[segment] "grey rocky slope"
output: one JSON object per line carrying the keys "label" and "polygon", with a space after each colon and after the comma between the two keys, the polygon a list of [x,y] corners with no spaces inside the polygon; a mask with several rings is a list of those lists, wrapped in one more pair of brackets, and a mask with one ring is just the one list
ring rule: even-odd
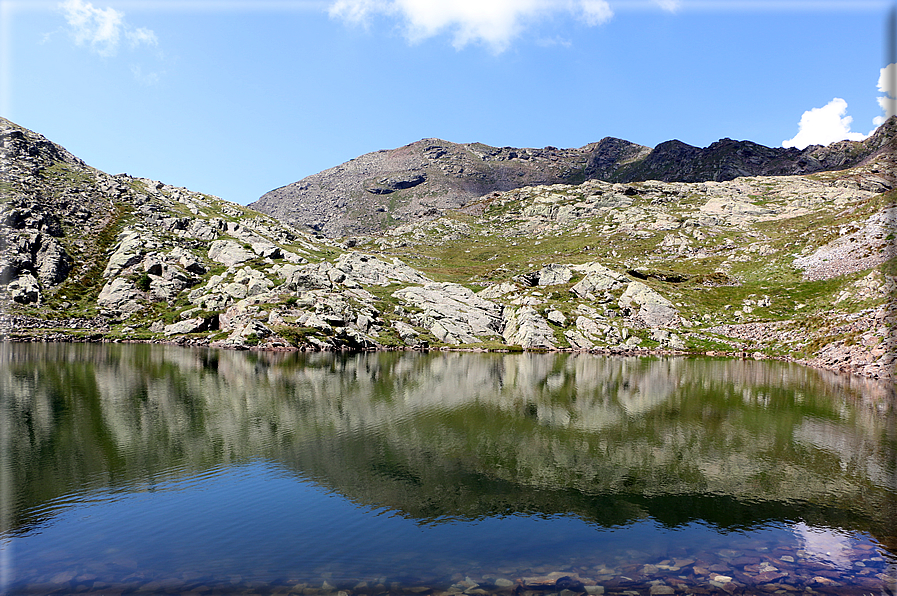
{"label": "grey rocky slope", "polygon": [[111,176],[90,167],[41,136],[4,120],[0,124],[4,147],[2,222],[2,333],[13,339],[141,340],[241,348],[364,349],[414,347],[564,350],[639,353],[654,351],[735,353],[795,359],[885,379],[895,374],[895,238],[897,227],[893,140],[860,166],[842,171],[805,176],[749,177],[722,182],[672,183],[649,181],[629,184],[589,181],[574,185],[529,186],[489,196],[433,220],[407,223],[383,234],[358,238],[355,247],[310,235],[273,218],[211,196],[128,175]]}
{"label": "grey rocky slope", "polygon": [[623,182],[654,180],[687,182],[724,181],[743,176],[804,174],[852,167],[880,152],[897,127],[892,119],[864,142],[843,141],[827,146],[810,146],[803,150],[766,147],[752,142],[723,139],[703,149],[674,140],[650,148],[612,137],[576,149],[491,147],[480,143],[458,144],[436,139],[425,139],[400,148],[366,154],[335,167],[267,193],[250,206],[300,228],[308,227],[330,237],[369,233],[415,221],[432,218],[448,209],[459,208],[490,192],[502,192],[526,186],[557,184],[576,184],[588,180]]}

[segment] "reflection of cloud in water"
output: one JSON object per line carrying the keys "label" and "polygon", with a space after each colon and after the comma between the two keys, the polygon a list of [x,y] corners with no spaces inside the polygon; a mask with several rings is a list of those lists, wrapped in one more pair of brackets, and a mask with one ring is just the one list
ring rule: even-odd
{"label": "reflection of cloud in water", "polygon": [[830,529],[811,527],[802,522],[794,525],[794,533],[809,556],[828,562],[842,568],[849,568],[852,564],[850,556],[851,548],[849,536]]}

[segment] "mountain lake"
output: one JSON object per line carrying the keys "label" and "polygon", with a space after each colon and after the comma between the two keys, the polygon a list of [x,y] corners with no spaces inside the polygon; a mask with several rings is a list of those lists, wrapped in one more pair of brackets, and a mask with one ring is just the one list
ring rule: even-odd
{"label": "mountain lake", "polygon": [[0,537],[0,591],[10,594],[130,594],[481,595],[536,596],[692,594],[897,594],[897,406],[893,386],[774,361],[673,357],[615,357],[562,353],[371,352],[367,353],[240,352],[138,344],[17,344],[1,343],[0,402],[2,409],[2,533]]}

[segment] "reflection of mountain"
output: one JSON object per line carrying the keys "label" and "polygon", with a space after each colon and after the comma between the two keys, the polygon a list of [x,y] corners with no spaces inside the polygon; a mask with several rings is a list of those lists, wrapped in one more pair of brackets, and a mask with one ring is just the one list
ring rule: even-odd
{"label": "reflection of mountain", "polygon": [[107,486],[148,486],[157,481],[257,457],[268,459],[365,505],[384,506],[429,524],[446,517],[472,518],[513,512],[552,513],[573,512],[599,525],[623,524],[649,515],[668,525],[701,519],[726,528],[772,519],[804,519],[888,535],[897,535],[891,513],[897,504],[897,410],[882,386],[777,363],[675,359],[602,358],[588,355],[408,354],[270,354],[223,352],[143,345],[34,345],[1,345],[0,393],[12,472],[14,529],[23,530],[52,512],[60,495]]}

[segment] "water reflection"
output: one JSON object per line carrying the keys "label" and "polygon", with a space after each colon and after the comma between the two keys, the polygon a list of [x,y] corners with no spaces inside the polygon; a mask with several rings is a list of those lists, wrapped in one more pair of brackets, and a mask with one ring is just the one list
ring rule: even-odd
{"label": "water reflection", "polygon": [[9,498],[5,535],[29,538],[71,510],[161,490],[200,491],[229,471],[264,461],[267,479],[274,472],[318,486],[366,511],[404,518],[423,529],[529,516],[549,520],[571,515],[602,531],[656,525],[669,531],[686,531],[698,524],[723,532],[761,531],[770,526],[789,527],[798,550],[833,567],[851,567],[858,549],[854,536],[865,533],[893,555],[897,550],[897,413],[891,387],[779,363],[728,360],[609,358],[570,354],[520,355],[438,353],[302,354],[236,353],[151,345],[2,345],[0,379]]}

